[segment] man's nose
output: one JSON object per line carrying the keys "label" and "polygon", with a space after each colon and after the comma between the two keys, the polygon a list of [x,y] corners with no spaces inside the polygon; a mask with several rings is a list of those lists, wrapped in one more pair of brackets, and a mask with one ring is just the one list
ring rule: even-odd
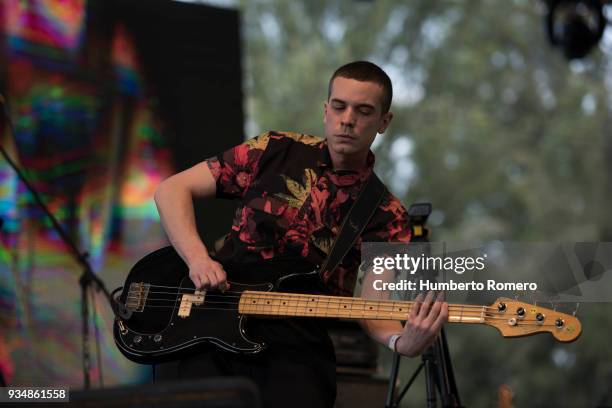
{"label": "man's nose", "polygon": [[353,127],[355,124],[355,115],[353,109],[349,108],[345,109],[341,118],[341,124],[344,126]]}

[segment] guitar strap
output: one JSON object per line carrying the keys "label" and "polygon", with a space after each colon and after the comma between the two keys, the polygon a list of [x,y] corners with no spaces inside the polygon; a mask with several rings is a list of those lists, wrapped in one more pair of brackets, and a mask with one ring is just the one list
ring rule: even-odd
{"label": "guitar strap", "polygon": [[320,270],[321,276],[327,281],[337,267],[361,234],[374,214],[386,191],[386,188],[376,174],[372,172],[366,184],[361,190],[358,197],[354,202],[344,220],[339,233],[335,240],[329,253]]}

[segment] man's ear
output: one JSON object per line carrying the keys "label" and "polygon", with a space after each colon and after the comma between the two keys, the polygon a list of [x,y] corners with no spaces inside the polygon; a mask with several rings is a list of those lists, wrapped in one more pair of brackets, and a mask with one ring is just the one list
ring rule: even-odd
{"label": "man's ear", "polygon": [[326,101],[324,101],[323,119],[323,123],[326,123],[326,119],[328,106],[328,102]]}
{"label": "man's ear", "polygon": [[394,116],[392,112],[390,111],[386,113],[384,113],[382,119],[380,127],[379,125],[378,133],[383,134],[391,122]]}

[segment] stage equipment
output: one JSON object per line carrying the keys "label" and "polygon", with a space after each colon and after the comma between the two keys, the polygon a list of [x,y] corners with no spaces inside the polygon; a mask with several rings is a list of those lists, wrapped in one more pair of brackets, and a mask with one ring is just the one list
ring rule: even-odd
{"label": "stage equipment", "polygon": [[[108,21],[102,20],[99,25],[122,23],[133,39],[148,89],[155,89],[156,111],[164,125],[163,136],[172,155],[173,168],[178,172],[193,166],[204,159],[219,154],[244,141],[243,93],[240,13],[235,9],[209,6],[205,4],[163,0],[147,0],[144,8],[142,0],[90,0],[101,10],[100,14],[108,16]],[[213,242],[208,238],[224,235],[230,228],[238,203],[229,200],[217,200],[213,197],[194,199],[194,210],[196,226],[207,247],[213,249]]]}
{"label": "stage equipment", "polygon": [[547,9],[545,20],[546,30],[551,44],[555,47],[560,47],[567,60],[579,59],[585,57],[599,42],[603,35],[606,25],[606,21],[603,11],[603,4],[601,0],[546,0]]}
{"label": "stage equipment", "polygon": [[81,408],[105,408],[109,407],[120,408],[198,408],[202,407],[211,408],[258,408],[262,407],[259,394],[257,388],[253,382],[245,378],[236,377],[230,378],[223,377],[192,380],[158,382],[151,384],[86,391],[70,392],[70,406]]}
{"label": "stage equipment", "polygon": [[[394,352],[385,408],[393,408],[398,407],[402,399],[422,369],[425,368],[426,392],[427,408],[433,408],[438,406],[436,392],[440,394],[443,407],[461,407],[458,391],[456,384],[444,328],[442,328],[440,333],[433,345],[428,348],[423,354],[421,363],[397,398],[395,398],[395,386],[398,375],[401,355]],[[411,233],[411,242],[429,242],[429,230],[424,226],[431,212],[432,207],[430,203],[415,203],[409,207],[408,211]]]}

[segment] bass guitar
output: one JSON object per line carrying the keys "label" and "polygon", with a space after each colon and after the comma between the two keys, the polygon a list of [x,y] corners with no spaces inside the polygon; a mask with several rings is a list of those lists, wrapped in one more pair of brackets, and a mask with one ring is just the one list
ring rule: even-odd
{"label": "bass guitar", "polygon": [[[249,339],[245,323],[247,316],[272,317],[303,317],[359,319],[405,320],[414,302],[404,301],[373,300],[333,296],[278,292],[278,283],[249,283],[231,282],[228,291],[196,290],[188,275],[188,268],[172,247],[166,247],[147,255],[132,268],[123,287],[114,291],[114,295],[124,312],[114,322],[114,339],[121,353],[134,362],[152,364],[174,359],[205,343],[213,344],[225,350],[238,353],[257,353],[264,349],[263,343]],[[559,342],[572,342],[581,334],[581,323],[574,316],[508,298],[499,298],[489,306],[449,304],[449,323],[482,324],[497,328],[503,337],[518,337],[548,332]]]}

